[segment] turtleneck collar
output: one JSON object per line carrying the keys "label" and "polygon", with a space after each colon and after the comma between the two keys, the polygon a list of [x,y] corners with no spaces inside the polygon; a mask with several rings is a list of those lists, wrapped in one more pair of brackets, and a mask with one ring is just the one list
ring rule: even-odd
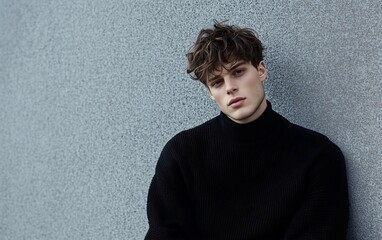
{"label": "turtleneck collar", "polygon": [[[275,129],[277,119],[283,118],[275,112],[273,110],[270,102],[267,99],[267,106],[265,110],[260,117],[253,121],[248,123],[242,124],[237,123],[230,119],[227,115],[222,112],[220,114],[220,121],[223,132],[231,139],[238,142],[252,142],[264,139],[264,137],[269,136]],[[280,116],[281,118],[277,117]]]}

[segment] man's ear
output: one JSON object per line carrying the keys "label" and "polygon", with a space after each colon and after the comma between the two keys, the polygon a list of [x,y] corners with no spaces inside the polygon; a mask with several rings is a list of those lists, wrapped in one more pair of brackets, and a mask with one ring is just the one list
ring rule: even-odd
{"label": "man's ear", "polygon": [[261,61],[258,65],[257,69],[259,73],[260,80],[263,81],[266,79],[267,75],[267,71],[266,66],[264,61]]}

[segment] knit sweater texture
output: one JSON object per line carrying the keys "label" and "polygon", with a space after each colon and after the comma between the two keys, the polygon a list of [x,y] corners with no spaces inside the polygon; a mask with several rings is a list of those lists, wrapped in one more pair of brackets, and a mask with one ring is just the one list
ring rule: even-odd
{"label": "knit sweater texture", "polygon": [[179,133],[166,144],[157,163],[156,170],[149,189],[147,208],[149,227],[145,240],[154,240],[190,239],[195,240],[211,239],[216,240],[287,240],[328,239],[339,240],[346,239],[349,209],[347,182],[344,157],[338,147],[323,135],[291,123],[272,109],[271,105],[268,101],[266,111],[256,120],[246,124],[235,123],[223,113],[199,126]]}

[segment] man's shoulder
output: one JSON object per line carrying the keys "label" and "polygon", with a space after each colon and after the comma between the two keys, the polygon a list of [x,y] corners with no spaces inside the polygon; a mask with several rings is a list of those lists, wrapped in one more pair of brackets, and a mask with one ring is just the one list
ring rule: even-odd
{"label": "man's shoulder", "polygon": [[205,122],[191,128],[183,130],[177,133],[167,142],[166,146],[169,147],[175,147],[180,148],[178,147],[196,146],[202,143],[205,139],[206,141],[207,137],[214,133],[218,127],[219,123],[219,116],[217,116]]}
{"label": "man's shoulder", "polygon": [[305,139],[306,138],[312,139],[325,141],[328,140],[327,136],[326,136],[318,131],[316,130],[311,129],[294,123],[290,123],[291,128],[290,126],[289,132],[295,136],[301,138]]}
{"label": "man's shoulder", "polygon": [[307,128],[290,122],[290,126],[286,132],[288,139],[289,139],[297,145],[304,147],[308,149],[327,149],[329,148],[333,150],[340,151],[337,145],[330,140],[329,137],[318,131]]}
{"label": "man's shoulder", "polygon": [[195,126],[191,128],[186,129],[181,131],[174,136],[175,139],[180,139],[187,138],[185,139],[193,138],[197,138],[215,131],[219,124],[219,116],[217,116],[213,118],[208,120],[205,122]]}

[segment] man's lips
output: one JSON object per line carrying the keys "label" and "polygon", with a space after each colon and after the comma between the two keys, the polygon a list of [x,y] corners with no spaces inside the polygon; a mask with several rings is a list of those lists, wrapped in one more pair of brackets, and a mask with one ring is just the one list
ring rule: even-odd
{"label": "man's lips", "polygon": [[246,99],[242,97],[238,97],[231,99],[229,102],[228,106],[229,106],[235,103]]}

